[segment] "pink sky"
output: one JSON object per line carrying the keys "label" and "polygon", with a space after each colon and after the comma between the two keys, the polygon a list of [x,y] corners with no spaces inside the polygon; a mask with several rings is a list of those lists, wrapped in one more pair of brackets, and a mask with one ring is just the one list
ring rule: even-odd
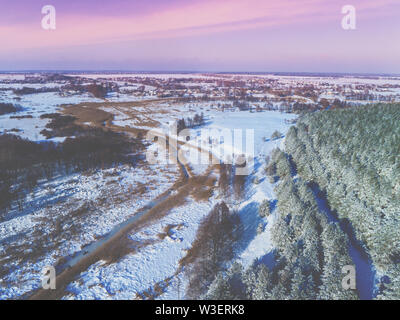
{"label": "pink sky", "polygon": [[[112,1],[78,0],[63,1],[59,0],[0,0],[2,7],[0,14],[0,70],[35,69],[78,69],[103,70],[108,69],[145,70],[242,71],[274,71],[400,73],[400,0],[353,0],[349,2],[334,0],[229,0],[222,1],[210,0],[116,0]],[[57,30],[47,31],[41,28],[41,7],[50,3],[56,7]],[[357,30],[345,30],[341,29],[342,5],[352,4],[357,10]]]}

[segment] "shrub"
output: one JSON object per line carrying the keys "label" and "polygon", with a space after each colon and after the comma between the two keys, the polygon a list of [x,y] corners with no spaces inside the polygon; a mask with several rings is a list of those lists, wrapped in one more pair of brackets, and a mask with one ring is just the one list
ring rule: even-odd
{"label": "shrub", "polygon": [[235,242],[239,237],[241,232],[241,221],[239,216],[236,212],[230,211],[225,203],[222,202],[215,205],[209,214],[204,218],[199,227],[196,238],[191,248],[188,253],[180,262],[181,266],[186,266],[186,271],[189,281],[187,293],[189,297],[194,298],[198,297],[206,292],[209,286],[221,269],[224,263],[232,258],[234,253],[233,250]]}
{"label": "shrub", "polygon": [[281,138],[283,136],[282,133],[277,130],[275,130],[271,136],[272,141],[273,140]]}
{"label": "shrub", "polygon": [[270,215],[271,213],[271,208],[270,201],[268,200],[264,200],[259,207],[259,215],[262,217],[266,217]]}
{"label": "shrub", "polygon": [[21,108],[14,105],[10,103],[0,103],[0,115],[8,114],[9,113],[13,113],[21,110]]}
{"label": "shrub", "polygon": [[104,98],[107,94],[107,88],[101,85],[96,84],[92,84],[87,86],[87,91],[93,95],[94,97],[99,98]]}

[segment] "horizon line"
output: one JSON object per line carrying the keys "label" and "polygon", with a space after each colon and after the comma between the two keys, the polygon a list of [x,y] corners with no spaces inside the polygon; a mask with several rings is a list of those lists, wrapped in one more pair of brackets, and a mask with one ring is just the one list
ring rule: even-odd
{"label": "horizon line", "polygon": [[199,70],[141,70],[119,69],[109,69],[105,70],[99,69],[20,69],[18,70],[0,70],[0,74],[27,73],[62,73],[60,74],[70,73],[105,74],[119,73],[124,74],[133,73],[144,74],[148,73],[149,74],[227,74],[250,75],[294,75],[321,76],[323,75],[340,76],[391,76],[398,77],[400,74],[396,73],[389,73],[381,72],[383,73],[359,72],[345,72],[323,71],[314,72],[302,71],[221,71]]}

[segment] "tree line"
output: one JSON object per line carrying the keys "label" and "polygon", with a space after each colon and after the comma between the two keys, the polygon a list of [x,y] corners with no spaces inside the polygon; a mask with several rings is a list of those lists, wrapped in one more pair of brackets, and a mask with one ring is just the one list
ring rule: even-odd
{"label": "tree line", "polygon": [[[295,173],[292,162],[285,153],[277,149],[273,152],[266,171],[277,181],[275,191],[278,201],[276,210],[276,217],[272,230],[272,239],[275,249],[273,253],[273,265],[267,265],[261,261],[256,261],[246,270],[237,262],[227,271],[221,271],[210,286],[205,298],[214,299],[291,300],[316,299],[357,299],[357,294],[353,291],[344,290],[341,285],[342,274],[341,270],[342,266],[352,264],[351,258],[348,253],[348,239],[337,223],[330,223],[324,215],[319,212],[316,200],[309,185],[301,179],[292,179]],[[260,215],[269,215],[271,208],[271,203],[265,201],[260,208]]]}
{"label": "tree line", "polygon": [[203,125],[205,122],[204,115],[203,113],[199,114],[196,113],[193,118],[187,117],[189,118],[182,118],[177,121],[177,131],[178,133],[183,130],[185,129],[194,128]]}
{"label": "tree line", "polygon": [[[400,259],[400,228],[398,216],[400,211],[400,104],[384,105],[380,104],[360,107],[337,108],[303,115],[295,126],[290,128],[285,141],[285,151],[275,149],[267,163],[265,172],[274,184],[277,201],[276,216],[271,235],[275,249],[273,265],[267,265],[262,261],[255,261],[247,270],[237,263],[227,270],[220,270],[203,297],[207,299],[358,299],[356,291],[344,290],[341,285],[343,265],[354,265],[349,252],[350,237],[342,225],[352,226],[356,237],[372,260],[380,275],[376,294],[378,299],[400,299],[399,265]],[[322,198],[337,216],[339,222],[332,221],[327,215],[321,212],[320,202]],[[259,207],[260,215],[265,216],[271,212],[271,203],[265,202]]]}
{"label": "tree line", "polygon": [[286,139],[286,151],[295,159],[299,174],[305,181],[317,183],[321,189],[325,191],[330,206],[337,211],[339,218],[346,219],[352,224],[358,240],[364,244],[375,266],[386,280],[380,284],[380,292],[377,298],[400,298],[400,271],[398,267],[400,262],[400,222],[399,218],[400,204],[400,104],[377,104],[308,114],[299,121],[296,127],[290,129]]}
{"label": "tree line", "polygon": [[8,210],[15,204],[22,210],[26,193],[31,192],[41,179],[50,179],[57,175],[112,167],[124,163],[134,165],[137,160],[133,155],[139,153],[144,147],[141,140],[129,138],[125,135],[98,128],[81,129],[75,138],[67,138],[64,142],[56,144],[52,142],[40,143],[33,142],[15,135],[5,134],[0,135],[0,220],[6,219]]}

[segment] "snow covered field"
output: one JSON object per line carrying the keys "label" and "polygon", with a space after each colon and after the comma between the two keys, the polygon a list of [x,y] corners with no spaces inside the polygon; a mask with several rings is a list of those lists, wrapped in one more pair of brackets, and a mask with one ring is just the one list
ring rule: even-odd
{"label": "snow covered field", "polygon": [[[125,166],[113,169],[104,170],[88,176],[78,174],[57,178],[52,181],[41,184],[36,189],[26,200],[25,208],[22,212],[15,208],[8,213],[8,218],[0,224],[0,247],[2,270],[8,270],[6,275],[2,276],[0,283],[0,299],[15,298],[26,292],[37,288],[41,285],[39,274],[44,266],[53,265],[62,257],[70,256],[83,249],[85,245],[108,233],[114,226],[126,220],[142,207],[172,186],[177,177],[177,169],[174,165],[167,168],[155,165],[133,168]],[[34,254],[32,258],[29,253]]]}
{"label": "snow covered field", "polygon": [[[150,227],[128,237],[133,240],[148,244],[133,254],[129,254],[116,263],[108,264],[104,261],[97,263],[81,274],[78,279],[68,286],[68,294],[64,299],[133,299],[161,284],[164,292],[155,298],[162,299],[177,299],[183,297],[186,281],[183,274],[178,272],[179,268],[179,260],[185,256],[193,241],[200,222],[217,202],[221,201],[221,196],[216,192],[208,201],[202,202],[196,201],[192,198],[188,198],[185,204],[172,209],[165,217]],[[269,154],[271,150],[282,143],[283,139],[271,140],[270,136],[275,130],[279,130],[283,133],[290,127],[284,120],[295,119],[294,115],[271,112],[254,113],[246,112],[229,113],[213,112],[205,115],[209,120],[203,128],[234,129],[241,129],[252,128],[255,132],[255,143],[256,157],[254,170],[247,180],[245,195],[245,200],[238,202],[230,198],[232,208],[238,210],[245,226],[245,231],[237,253],[237,258],[245,266],[250,265],[255,259],[259,259],[270,253],[273,248],[270,241],[270,228],[274,219],[274,213],[267,219],[261,219],[258,214],[258,207],[264,199],[274,200],[273,186],[263,174],[265,156]],[[162,240],[159,236],[167,225],[174,225],[171,232]],[[264,223],[266,227],[263,233],[257,234],[256,230],[259,223]],[[252,183],[255,176],[261,181],[257,185]]]}
{"label": "snow covered field", "polygon": [[[370,86],[369,93],[400,99],[400,80],[395,78],[366,79],[347,77],[306,77],[262,75],[258,76],[235,75],[167,74],[83,74],[84,81],[104,81],[120,85],[119,92],[111,92],[103,99],[95,98],[89,93],[61,94],[57,92],[43,92],[31,94],[16,95],[12,89],[31,88],[59,88],[64,82],[32,83],[18,83],[26,78],[22,75],[0,75],[0,103],[12,103],[22,107],[22,111],[0,116],[0,133],[12,133],[34,141],[42,141],[46,138],[40,134],[49,120],[40,118],[41,114],[60,112],[61,105],[98,102],[97,108],[113,115],[110,126],[114,130],[124,132],[130,129],[153,130],[164,133],[184,145],[179,147],[187,160],[191,176],[204,176],[210,164],[199,164],[196,149],[211,153],[218,158],[244,154],[255,159],[246,180],[244,194],[240,201],[233,196],[223,197],[215,187],[210,198],[198,200],[192,192],[165,213],[162,217],[137,231],[127,233],[131,250],[116,261],[100,260],[78,275],[67,287],[63,299],[131,299],[144,298],[150,291],[158,299],[184,299],[187,280],[180,268],[179,262],[191,248],[201,221],[219,201],[225,201],[231,209],[238,211],[244,226],[244,232],[236,247],[235,257],[230,263],[237,261],[247,268],[257,258],[269,264],[274,249],[271,240],[271,228],[276,217],[276,210],[267,218],[261,218],[257,211],[264,199],[274,203],[275,198],[273,187],[265,173],[265,159],[277,145],[282,148],[286,132],[298,115],[262,109],[265,105],[263,100],[252,103],[250,110],[240,112],[231,99],[220,98],[220,92],[212,92],[218,86],[230,88],[216,82],[239,80],[257,83],[263,79],[275,81],[273,90],[290,90],[310,84],[317,86],[319,99],[344,99],[345,92],[362,93],[358,85]],[[39,288],[41,284],[40,271],[45,266],[73,260],[75,255],[84,252],[88,245],[95,243],[133,217],[143,208],[173,186],[181,176],[180,168],[175,164],[155,164],[143,163],[137,167],[119,166],[113,169],[57,177],[49,181],[43,181],[27,196],[23,210],[14,205],[0,224],[0,299],[13,299]],[[181,102],[171,98],[159,98],[157,85],[143,84],[143,95],[131,93],[142,84],[119,79],[132,77],[167,83],[175,78],[183,79],[191,98],[203,96],[202,89],[214,98]],[[192,118],[199,113],[204,115],[204,124],[191,129],[189,141],[170,132],[178,120]],[[278,108],[288,102],[269,91],[261,92],[255,84],[249,91],[252,98],[271,99],[270,105]],[[222,140],[218,133],[227,132],[233,139],[235,130],[243,135],[242,144],[230,144],[230,138]],[[291,98],[305,104],[315,103],[310,98],[292,94]],[[251,144],[254,148],[247,149],[246,130],[251,131]],[[270,136],[277,130],[283,135],[273,140]],[[216,137],[203,135],[204,131],[216,133]],[[347,86],[345,91],[335,91],[338,86]],[[369,101],[353,100],[363,105]],[[157,146],[153,142],[148,150],[152,150]],[[217,172],[212,173],[218,181]],[[53,138],[54,142],[64,138]],[[89,120],[85,125],[93,125]]]}
{"label": "snow covered field", "polygon": [[[54,265],[61,257],[72,256],[86,245],[106,234],[115,226],[126,220],[138,210],[171,186],[177,176],[177,167],[160,164],[150,168],[117,168],[112,172],[101,172],[88,176],[76,174],[71,176],[58,178],[38,186],[33,194],[28,196],[28,205],[21,213],[16,209],[10,212],[6,221],[0,224],[0,241],[7,275],[2,279],[1,299],[14,298],[41,286],[37,275],[45,265]],[[133,299],[163,282],[163,293],[156,298],[162,299],[184,297],[185,277],[178,272],[179,261],[191,246],[200,222],[217,202],[222,201],[218,191],[206,201],[198,201],[189,195],[183,204],[171,209],[166,216],[150,226],[129,236],[132,241],[144,244],[134,252],[111,264],[101,261],[93,265],[68,286],[64,299]],[[232,201],[232,206],[239,210],[246,227],[241,251],[236,254],[246,266],[272,249],[269,243],[269,226],[273,220],[273,216],[263,222],[267,225],[264,233],[257,235],[255,226],[260,223],[256,207],[265,199],[273,199],[272,185],[263,177],[263,162],[265,157],[281,140],[271,140],[270,136],[276,130],[284,133],[289,126],[284,120],[295,119],[294,115],[276,112],[220,111],[216,108],[217,103],[176,104],[167,103],[157,105],[157,110],[137,107],[134,119],[130,108],[102,108],[114,116],[114,125],[125,127],[145,128],[150,116],[160,130],[168,129],[170,124],[184,116],[191,117],[198,113],[204,113],[206,124],[192,131],[200,146],[206,150],[200,134],[201,129],[254,130],[255,166],[248,179],[245,200],[240,203]],[[40,134],[48,120],[39,118],[41,114],[56,112],[61,104],[73,104],[81,102],[97,102],[102,101],[87,95],[62,97],[58,93],[49,92],[22,96],[18,103],[25,109],[17,115],[31,115],[33,118],[9,119],[9,115],[0,116],[0,125],[3,130],[20,129],[19,135],[36,141],[45,140]],[[36,258],[24,257],[23,251],[34,251],[43,237],[38,237],[38,232],[44,235],[53,242]],[[90,212],[74,220],[74,229],[68,217],[71,211],[78,211],[83,207]],[[128,190],[134,190],[143,185],[147,186],[145,191],[129,200],[125,195]],[[3,91],[0,99],[4,102],[12,102],[14,97],[11,91]],[[203,174],[207,166],[200,167],[188,161],[195,174]],[[107,102],[123,102],[125,98],[120,95],[108,97]],[[256,175],[261,182],[256,186],[251,182]],[[166,226],[171,226],[166,236],[160,237]],[[25,244],[28,235],[34,239],[31,244]],[[8,246],[8,240],[14,239],[13,246]],[[12,259],[16,255],[21,255],[21,259]],[[60,229],[60,222],[62,233],[55,235]],[[221,145],[231,151],[228,145]]]}
{"label": "snow covered field", "polygon": [[[65,104],[75,104],[83,102],[98,102],[103,101],[87,94],[66,96],[60,96],[60,94],[56,92],[48,92],[23,95],[17,100],[14,99],[17,97],[12,91],[0,91],[0,103],[14,103],[22,107],[24,109],[19,112],[0,116],[0,133],[10,132],[13,129],[18,129],[12,133],[33,141],[42,141],[47,139],[40,133],[45,127],[49,120],[50,119],[41,119],[39,115],[56,112],[59,110],[59,106]],[[17,116],[20,117],[29,116],[29,118],[9,118],[13,116]],[[57,139],[49,139],[53,140],[57,141]]]}

